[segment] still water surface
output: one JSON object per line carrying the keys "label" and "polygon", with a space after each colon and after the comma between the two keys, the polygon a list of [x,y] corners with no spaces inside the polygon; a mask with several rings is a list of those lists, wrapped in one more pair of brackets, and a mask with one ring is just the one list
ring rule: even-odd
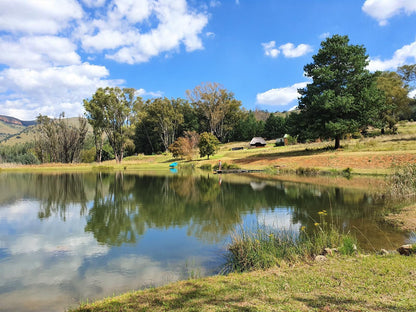
{"label": "still water surface", "polygon": [[0,311],[60,311],[79,302],[116,294],[130,290],[165,284],[172,281],[217,273],[223,262],[223,256],[230,234],[241,225],[252,226],[258,222],[266,226],[297,231],[303,225],[310,229],[319,218],[318,211],[325,209],[329,212],[329,218],[345,230],[355,231],[365,248],[386,248],[407,242],[407,236],[378,222],[384,204],[367,192],[302,184],[266,181],[243,176],[229,180],[227,176],[192,176],[173,174],[164,176],[134,175],[118,173],[60,174],[21,174],[1,173],[0,178]]}

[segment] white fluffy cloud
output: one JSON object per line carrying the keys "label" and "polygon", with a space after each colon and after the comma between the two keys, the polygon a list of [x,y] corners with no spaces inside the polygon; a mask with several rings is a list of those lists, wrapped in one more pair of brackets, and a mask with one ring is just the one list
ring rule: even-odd
{"label": "white fluffy cloud", "polygon": [[141,88],[137,90],[136,91],[136,95],[142,97],[161,97],[163,96],[163,92],[159,91],[154,92],[150,91],[146,91],[145,89]]}
{"label": "white fluffy cloud", "polygon": [[64,111],[69,116],[76,116],[81,115],[83,111],[82,100],[91,96],[98,87],[113,86],[122,83],[122,81],[112,81],[106,79],[109,74],[107,69],[104,66],[92,65],[88,63],[81,63],[83,64],[58,67],[49,67],[42,69],[18,68],[10,68],[0,72],[0,82],[12,95],[2,101],[3,110],[4,114],[17,117],[23,119],[31,119],[40,113],[46,115],[53,116],[57,116]]}
{"label": "white fluffy cloud", "polygon": [[274,58],[278,57],[278,55],[282,52],[285,57],[290,58],[294,58],[302,56],[312,51],[312,47],[306,44],[299,44],[299,45],[295,47],[293,43],[287,43],[283,45],[282,45],[278,48],[276,48],[276,42],[274,41],[269,41],[271,42],[262,43],[265,55]]}
{"label": "white fluffy cloud", "polygon": [[61,0],[57,1],[43,0],[0,0],[0,30],[14,32],[22,32],[32,34],[55,34],[66,27],[70,21],[79,19],[83,16],[83,12],[82,8],[76,0]]}
{"label": "white fluffy cloud", "polygon": [[381,70],[379,71],[392,70],[396,70],[400,66],[404,65],[408,63],[416,63],[416,41],[412,43],[408,45],[406,45],[399,49],[395,51],[391,59],[383,60],[379,58],[371,58],[368,68],[370,71],[374,71]]}
{"label": "white fluffy cloud", "polygon": [[[89,22],[85,22],[79,35],[84,49],[92,51],[106,52],[106,57],[122,63],[132,64],[146,62],[151,58],[165,52],[177,50],[182,43],[188,52],[204,48],[200,36],[208,21],[208,17],[204,14],[194,12],[189,9],[185,0],[163,0],[159,1],[149,0],[140,1],[126,0],[114,0],[114,6],[110,7],[105,18],[95,19]],[[146,32],[141,31],[137,24],[142,23],[146,25],[150,17],[156,17],[158,22],[157,26]]]}
{"label": "white fluffy cloud", "polygon": [[302,83],[297,83],[291,86],[287,87],[272,89],[262,93],[257,94],[257,103],[260,104],[275,106],[283,106],[288,104],[295,100],[300,96],[297,90],[300,88],[305,88],[308,82],[300,82]]}
{"label": "white fluffy cloud", "polygon": [[285,57],[292,58],[294,58],[302,56],[312,51],[312,47],[306,44],[299,44],[299,45],[295,47],[293,43],[289,43],[282,45],[279,47]]}
{"label": "white fluffy cloud", "polygon": [[266,56],[271,56],[269,57],[276,58],[280,53],[280,51],[275,47],[276,43],[275,41],[269,41],[271,42],[262,43],[263,48]]}
{"label": "white fluffy cloud", "polygon": [[80,57],[76,52],[76,45],[67,38],[64,38],[56,36],[25,36],[16,41],[0,39],[0,51],[7,51],[7,53],[0,53],[0,63],[7,65],[12,68],[44,68],[50,66],[72,65],[80,63]]}
{"label": "white fluffy cloud", "polygon": [[390,18],[394,16],[399,14],[404,13],[409,15],[416,12],[416,0],[366,0],[362,8],[363,11],[378,21],[380,26],[385,26]]}
{"label": "white fluffy cloud", "polygon": [[[109,72],[105,66],[90,64],[86,60],[93,62],[101,55],[118,62],[133,64],[148,61],[152,58],[161,54],[179,51],[182,45],[187,52],[204,48],[200,37],[204,37],[203,29],[208,21],[208,14],[197,12],[190,8],[185,0],[61,0],[57,1],[41,0],[0,0],[0,65],[5,65],[0,72],[0,104],[3,113],[22,119],[32,119],[40,113],[50,116],[56,116],[64,110],[68,117],[82,114],[82,100],[90,96],[99,87],[121,85],[123,80],[108,80]],[[149,96],[161,95],[161,92],[143,92]]]}

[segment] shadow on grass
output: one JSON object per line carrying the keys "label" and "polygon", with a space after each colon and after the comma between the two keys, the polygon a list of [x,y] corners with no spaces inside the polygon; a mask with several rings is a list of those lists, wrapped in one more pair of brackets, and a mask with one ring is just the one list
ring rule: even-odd
{"label": "shadow on grass", "polygon": [[[398,306],[393,304],[385,303],[378,303],[355,299],[342,298],[331,296],[320,295],[313,298],[309,298],[295,297],[293,299],[303,303],[313,310],[317,309],[319,311],[363,311],[361,310],[370,311],[398,311]],[[407,307],[400,307],[400,311],[415,311],[413,307],[405,308]]]}
{"label": "shadow on grass", "polygon": [[210,292],[210,290],[202,286],[191,284],[187,284],[188,288],[177,292],[175,296],[164,297],[163,293],[157,295],[152,298],[145,296],[132,296],[127,300],[115,301],[108,303],[104,306],[95,308],[89,307],[82,307],[75,311],[80,312],[90,312],[107,311],[105,312],[120,311],[200,311],[202,307],[205,309],[209,309],[225,311],[245,311],[249,312],[260,311],[256,307],[250,306],[245,306],[246,301],[243,295],[236,297],[223,299],[221,295],[217,296],[215,292]]}
{"label": "shadow on grass", "polygon": [[321,154],[330,151],[335,151],[334,147],[330,146],[326,147],[317,149],[308,149],[293,151],[287,151],[272,153],[264,154],[266,153],[260,153],[248,156],[243,158],[237,159],[236,159],[232,162],[237,163],[247,163],[261,159],[269,159],[284,158],[302,156],[307,156]]}

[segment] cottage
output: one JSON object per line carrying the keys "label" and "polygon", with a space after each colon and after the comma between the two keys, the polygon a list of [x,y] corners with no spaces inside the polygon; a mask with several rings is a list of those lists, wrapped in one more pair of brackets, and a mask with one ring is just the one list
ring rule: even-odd
{"label": "cottage", "polygon": [[265,147],[267,143],[266,142],[262,137],[255,137],[251,140],[250,145],[252,147]]}

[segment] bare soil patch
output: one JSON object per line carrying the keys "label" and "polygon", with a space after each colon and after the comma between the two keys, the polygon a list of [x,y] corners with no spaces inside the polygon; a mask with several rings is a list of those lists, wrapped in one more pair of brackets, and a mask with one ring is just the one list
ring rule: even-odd
{"label": "bare soil patch", "polygon": [[385,220],[397,226],[401,229],[407,231],[416,231],[416,205],[412,205],[404,208],[398,213],[392,213],[385,217]]}

